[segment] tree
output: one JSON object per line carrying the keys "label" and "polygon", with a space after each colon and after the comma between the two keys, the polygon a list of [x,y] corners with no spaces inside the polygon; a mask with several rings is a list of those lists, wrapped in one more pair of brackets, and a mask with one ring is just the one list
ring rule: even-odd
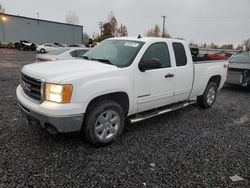
{"label": "tree", "polygon": [[83,35],[83,42],[84,44],[88,42],[89,38],[90,38],[87,32],[84,32]]}
{"label": "tree", "polygon": [[98,37],[98,41],[101,41],[108,38],[114,37],[118,37],[127,36],[128,34],[127,27],[123,24],[120,25],[120,27],[118,27],[118,23],[116,18],[113,13],[112,11],[108,16],[109,20],[105,23],[103,24],[102,29],[102,36],[100,36]]}
{"label": "tree", "polygon": [[246,51],[250,51],[250,38],[244,41],[243,42],[243,46]]}
{"label": "tree", "polygon": [[[148,37],[160,37],[161,35],[161,33],[159,25],[156,24],[155,27],[150,29],[146,34]],[[166,38],[171,38],[171,36],[167,33],[165,33],[163,37]]]}
{"label": "tree", "polygon": [[108,22],[104,24],[103,27],[103,31],[102,40],[113,37],[112,32],[112,27],[110,22]]}
{"label": "tree", "polygon": [[219,46],[216,44],[212,42],[210,45],[210,48],[213,49],[219,49]]}
{"label": "tree", "polygon": [[115,16],[113,16],[110,22],[112,36],[115,37],[117,37],[117,29],[118,31],[117,27],[118,23],[117,22],[117,18],[116,20]]}
{"label": "tree", "polygon": [[69,12],[66,16],[66,22],[69,24],[79,24],[79,19],[77,13],[73,12]]}
{"label": "tree", "polygon": [[244,50],[244,46],[242,45],[238,45],[236,49],[236,50],[243,51]]}
{"label": "tree", "polygon": [[125,25],[121,24],[120,26],[121,27],[117,29],[117,34],[119,37],[128,36],[127,27]]}
{"label": "tree", "polygon": [[112,22],[111,21],[114,16],[114,12],[112,11],[110,11],[107,17],[108,19],[107,23],[108,22]]}
{"label": "tree", "polygon": [[156,37],[160,37],[160,31],[161,33],[160,28],[156,23],[154,30],[153,28],[154,34]]}
{"label": "tree", "polygon": [[224,49],[231,49],[229,50],[233,49],[234,49],[234,48],[233,44],[225,44],[223,45],[219,48]]}

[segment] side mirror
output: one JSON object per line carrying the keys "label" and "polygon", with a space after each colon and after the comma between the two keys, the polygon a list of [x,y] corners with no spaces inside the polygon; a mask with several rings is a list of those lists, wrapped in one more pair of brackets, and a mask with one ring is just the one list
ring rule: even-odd
{"label": "side mirror", "polygon": [[138,67],[141,72],[145,72],[147,70],[157,69],[161,68],[161,64],[159,60],[156,58],[151,58],[149,59],[141,60],[138,66]]}

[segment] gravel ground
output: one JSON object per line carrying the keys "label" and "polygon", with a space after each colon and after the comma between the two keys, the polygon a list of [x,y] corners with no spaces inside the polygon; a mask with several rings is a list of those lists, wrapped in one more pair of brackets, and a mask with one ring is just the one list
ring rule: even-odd
{"label": "gravel ground", "polygon": [[[39,127],[28,125],[21,115],[16,100],[15,89],[19,81],[19,71],[23,65],[32,62],[35,54],[31,52],[24,52],[0,49],[0,172],[0,188],[5,187],[250,187],[250,90],[237,87],[227,86],[221,91],[213,108],[206,110],[200,109],[196,104],[180,110],[140,123],[126,126],[126,130],[121,139],[109,146],[100,148],[94,148],[85,143],[80,135],[50,135]],[[237,175],[245,179],[245,181],[233,182],[228,177]]]}

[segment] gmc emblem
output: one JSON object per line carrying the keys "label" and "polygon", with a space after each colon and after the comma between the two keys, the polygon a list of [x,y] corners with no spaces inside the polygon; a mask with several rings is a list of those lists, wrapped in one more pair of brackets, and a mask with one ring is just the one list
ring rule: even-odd
{"label": "gmc emblem", "polygon": [[21,84],[22,88],[28,91],[31,91],[31,86],[32,85],[28,84],[22,80],[21,79]]}

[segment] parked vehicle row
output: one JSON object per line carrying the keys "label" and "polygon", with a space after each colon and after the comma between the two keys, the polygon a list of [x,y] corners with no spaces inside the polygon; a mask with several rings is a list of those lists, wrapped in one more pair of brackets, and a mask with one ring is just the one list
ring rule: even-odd
{"label": "parked vehicle row", "polygon": [[49,53],[43,54],[37,54],[35,58],[35,62],[56,61],[54,60],[68,60],[73,59],[82,58],[82,56],[90,49],[86,48],[75,48],[71,47],[73,48],[63,48],[56,50],[53,51]]}
{"label": "parked vehicle row", "polygon": [[220,52],[213,54],[207,54],[206,57],[207,57],[214,60],[227,60],[234,54],[229,52],[224,51],[220,51]]}
{"label": "parked vehicle row", "polygon": [[36,50],[36,45],[30,41],[22,40],[20,40],[20,43],[16,43],[15,46],[17,48],[20,50],[24,50],[27,51],[31,50],[32,51]]}
{"label": "parked vehicle row", "polygon": [[31,41],[24,40],[20,40],[20,42],[10,43],[4,43],[4,44],[0,42],[0,47],[5,47],[18,49],[19,50],[32,51],[36,50],[41,53],[45,53],[57,50],[60,48],[65,48],[74,47],[85,48],[87,47],[82,44],[73,44],[69,45],[56,42],[52,43],[45,43],[37,45],[36,44],[31,42]]}
{"label": "parked vehicle row", "polygon": [[21,82],[16,91],[20,107],[30,123],[36,123],[51,133],[65,133],[78,131],[82,131],[85,139],[90,143],[97,146],[109,144],[119,138],[124,128],[126,118],[132,123],[141,121],[149,118],[181,108],[196,102],[203,108],[210,108],[215,102],[218,90],[222,88],[226,79],[228,65],[228,61],[215,61],[205,62],[201,61],[193,62],[188,43],[182,40],[159,38],[133,38],[126,37],[108,39],[102,42],[97,46],[88,51],[83,57],[85,59],[57,61],[50,63],[36,63],[24,66],[21,72]]}

